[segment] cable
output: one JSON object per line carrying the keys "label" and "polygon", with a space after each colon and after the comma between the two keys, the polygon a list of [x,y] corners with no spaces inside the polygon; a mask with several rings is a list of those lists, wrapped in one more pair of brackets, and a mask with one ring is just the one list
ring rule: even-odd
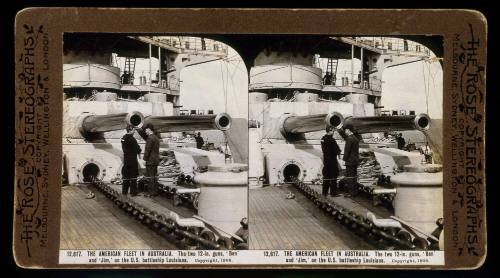
{"label": "cable", "polygon": [[227,103],[226,98],[227,100],[226,93],[225,84],[224,80],[224,76],[223,67],[221,62],[219,62],[221,75],[222,86],[224,97],[225,102],[224,107],[224,112],[228,111],[227,110]]}
{"label": "cable", "polygon": [[426,80],[425,69],[425,60],[422,64],[422,70],[424,85],[424,91],[426,99],[426,113],[429,114],[428,94],[428,89]]}

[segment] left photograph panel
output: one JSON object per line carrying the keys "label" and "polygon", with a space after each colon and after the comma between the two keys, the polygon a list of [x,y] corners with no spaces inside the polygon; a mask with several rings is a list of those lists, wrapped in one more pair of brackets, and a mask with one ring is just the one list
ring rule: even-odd
{"label": "left photograph panel", "polygon": [[245,65],[238,54],[224,43],[201,37],[176,36],[169,34],[148,35],[103,33],[63,33],[63,113],[62,140],[63,162],[62,166],[60,250],[101,250],[248,249],[248,77]]}

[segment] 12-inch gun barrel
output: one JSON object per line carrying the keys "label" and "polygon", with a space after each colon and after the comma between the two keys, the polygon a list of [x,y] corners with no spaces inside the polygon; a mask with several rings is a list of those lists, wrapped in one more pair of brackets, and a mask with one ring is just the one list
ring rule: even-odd
{"label": "12-inch gun barrel", "polygon": [[429,116],[425,114],[402,116],[389,116],[345,117],[340,113],[336,112],[332,112],[327,114],[322,114],[302,116],[296,116],[289,114],[284,114],[280,120],[279,126],[281,134],[286,138],[299,138],[303,133],[314,132],[324,130],[327,126],[331,126],[337,129],[342,129],[348,126],[353,127],[356,132],[360,134],[365,133],[372,133],[411,130],[427,131],[430,127],[430,120]]}
{"label": "12-inch gun barrel", "polygon": [[390,132],[394,131],[415,130],[425,131],[429,129],[431,121],[428,115],[424,114],[417,115],[389,116],[354,117],[347,117],[343,120],[341,120],[342,125],[337,127],[338,128],[348,126],[352,126],[356,132],[360,134],[367,133]]}
{"label": "12-inch gun barrel", "polygon": [[289,114],[284,114],[280,120],[280,130],[281,134],[285,137],[302,134],[310,132],[314,132],[324,130],[328,126],[338,126],[343,118],[341,114],[336,112],[334,112],[327,114],[321,114],[302,116],[296,116]]}
{"label": "12-inch gun barrel", "polygon": [[196,131],[201,130],[215,130],[215,129],[224,131],[229,129],[231,125],[231,117],[225,113],[221,113],[216,115],[192,115],[170,116],[150,116],[144,119],[144,123],[153,125],[154,130],[159,133],[168,132]]}
{"label": "12-inch gun barrel", "polygon": [[128,113],[123,113],[104,115],[98,115],[87,113],[82,114],[78,121],[78,127],[83,136],[118,130],[123,130],[128,126],[137,127],[139,128],[146,124],[151,124],[156,131],[160,133],[167,132],[195,131],[200,130],[220,130],[224,131],[229,129],[231,125],[231,118],[227,113],[222,113],[215,115],[194,115],[172,116],[149,116],[145,118],[140,112],[135,111]]}
{"label": "12-inch gun barrel", "polygon": [[143,115],[139,111],[135,111],[128,113],[121,113],[105,115],[98,115],[87,113],[81,115],[78,121],[78,125],[81,135],[101,133],[111,131],[119,130],[123,130],[129,125],[135,127],[141,127],[143,123],[144,119]]}

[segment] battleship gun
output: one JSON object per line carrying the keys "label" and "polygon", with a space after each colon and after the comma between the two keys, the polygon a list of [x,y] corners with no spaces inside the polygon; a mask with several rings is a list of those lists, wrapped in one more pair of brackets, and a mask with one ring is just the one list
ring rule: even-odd
{"label": "battleship gun", "polygon": [[144,121],[144,117],[141,112],[136,111],[128,113],[122,113],[103,115],[97,115],[90,113],[84,113],[79,117],[77,125],[81,134],[85,137],[106,132],[120,130],[124,130],[127,126],[140,127],[142,126]]}
{"label": "battleship gun", "polygon": [[332,114],[330,122],[335,129],[342,129],[348,126],[352,126],[357,134],[399,131],[412,130],[418,130],[424,132],[429,131],[431,120],[428,115],[424,114],[415,115],[393,116],[379,116],[357,117],[343,117],[340,113]]}
{"label": "battleship gun", "polygon": [[302,116],[295,116],[291,114],[285,114],[280,118],[279,126],[281,134],[286,138],[292,140],[303,139],[304,133],[313,132],[324,130],[328,125],[342,131],[345,126],[352,126],[358,134],[410,130],[419,130],[424,132],[429,130],[431,121],[428,115],[424,114],[403,116],[376,116],[360,117],[344,116],[338,112],[332,112],[327,114],[321,114]]}
{"label": "battleship gun", "polygon": [[222,113],[215,115],[198,115],[176,116],[151,116],[145,117],[139,112],[135,111],[128,113],[123,113],[104,115],[97,115],[89,113],[82,114],[78,120],[78,127],[81,134],[86,137],[93,135],[111,131],[123,130],[128,126],[139,128],[146,124],[152,124],[156,131],[160,133],[165,132],[196,131],[194,130],[220,130],[225,131],[229,129],[231,125],[231,118],[227,113]]}
{"label": "battleship gun", "polygon": [[297,116],[290,114],[284,114],[280,119],[279,124],[279,128],[281,133],[285,138],[290,139],[303,139],[303,135],[306,133],[319,131],[323,130],[328,126],[334,126],[332,127],[342,126],[343,116],[337,112],[333,112],[328,114],[321,114],[301,116]]}
{"label": "battleship gun", "polygon": [[218,130],[225,131],[229,129],[232,121],[230,116],[225,113],[220,113],[216,115],[193,115],[171,116],[150,116],[145,118],[144,122],[146,125],[150,124],[154,126],[155,131],[160,133],[165,132],[178,132],[187,131],[210,130]]}

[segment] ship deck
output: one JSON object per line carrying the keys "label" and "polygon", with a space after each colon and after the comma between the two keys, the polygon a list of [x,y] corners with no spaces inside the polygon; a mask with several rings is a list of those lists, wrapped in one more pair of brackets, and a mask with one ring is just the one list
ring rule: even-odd
{"label": "ship deck", "polygon": [[[250,249],[304,249],[347,250],[351,249],[366,250],[374,249],[374,247],[336,222],[317,207],[291,184],[281,186],[272,186],[249,190],[249,243]],[[334,197],[333,201],[351,210],[361,213],[366,213],[367,209],[361,200],[357,200],[341,197]],[[287,192],[293,192],[296,197],[292,199],[286,199]],[[387,214],[377,207],[376,215]],[[321,186],[319,184],[315,190],[320,190]]]}
{"label": "ship deck", "polygon": [[[132,218],[116,206],[100,192],[91,186],[83,185],[62,186],[61,222],[60,245],[60,250],[73,249],[178,249],[176,246]],[[153,200],[149,198],[137,197],[137,201],[147,206],[161,207],[165,208],[168,201],[163,197],[157,197]],[[176,212],[182,215],[189,215],[189,209],[180,207]],[[94,192],[96,198],[86,199],[87,193],[90,191]]]}
{"label": "ship deck", "polygon": [[[367,250],[375,248],[336,222],[316,206],[292,185],[282,185],[249,190],[249,243],[250,249],[311,249],[340,250],[359,249]],[[62,186],[61,229],[60,249],[177,249],[179,248],[126,214],[94,187],[85,185]],[[174,206],[172,201],[163,196],[148,198],[137,196],[134,201],[145,207],[164,214],[174,211],[182,217],[191,217],[196,212],[188,206]],[[337,197],[333,198],[329,197],[334,202],[357,213],[365,215],[367,211],[371,211],[380,217],[388,217],[391,213],[383,207],[374,207],[370,205],[370,200],[362,197],[351,198]],[[286,199],[287,192],[292,192],[296,195],[294,199]],[[96,198],[86,199],[87,193],[93,191]],[[110,185],[114,189],[120,191],[122,185]],[[311,185],[315,190],[320,191],[322,185]]]}

